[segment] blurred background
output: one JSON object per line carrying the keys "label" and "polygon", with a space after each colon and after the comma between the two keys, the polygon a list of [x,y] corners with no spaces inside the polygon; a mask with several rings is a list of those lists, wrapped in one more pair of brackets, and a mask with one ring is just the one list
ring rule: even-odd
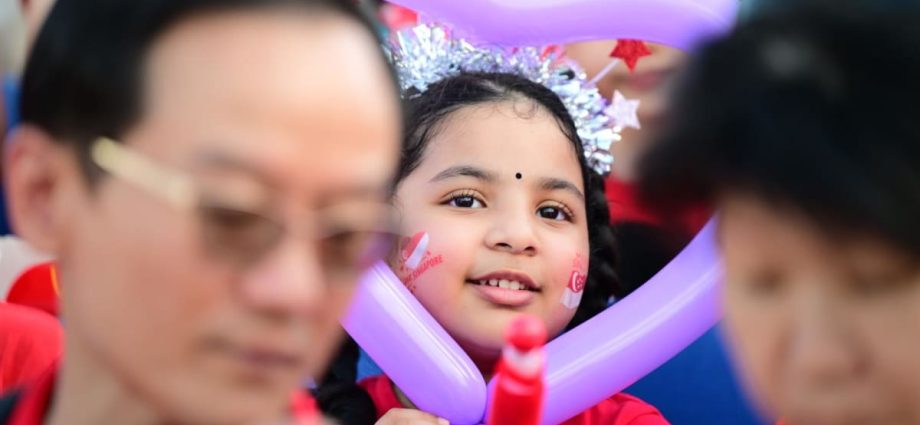
{"label": "blurred background", "polygon": [[[659,124],[659,114],[667,100],[667,90],[686,59],[686,54],[666,46],[649,44],[651,55],[642,60],[633,73],[619,66],[599,77],[598,84],[602,94],[609,98],[618,90],[627,98],[641,100],[638,113],[643,129],[639,131],[628,129],[623,133],[624,140],[613,148],[617,161],[608,185],[608,195],[612,206],[611,219],[618,231],[623,266],[622,277],[632,289],[641,285],[683,248],[710,214],[704,205],[698,210],[682,212],[680,222],[665,222],[656,217],[646,217],[631,195],[634,161],[647,145],[647,134]],[[771,418],[761,418],[747,401],[730,365],[729,356],[717,326],[672,360],[626,390],[659,408],[670,421],[676,424],[755,425],[772,423]],[[0,0],[0,78],[3,82],[4,94],[0,100],[0,135],[5,135],[10,119],[10,106],[16,79],[24,60],[30,32],[38,26],[50,0]],[[582,65],[590,78],[597,76],[610,62],[609,53],[616,47],[616,40],[601,40],[565,46],[569,57]],[[366,7],[376,10],[391,28],[415,22],[412,15],[378,1],[362,0]],[[741,0],[741,20],[796,3],[796,0]],[[897,8],[917,5],[920,0],[836,0],[827,4],[831,6],[847,1],[863,1],[876,7]],[[12,278],[4,274],[0,279],[0,299],[4,299]],[[12,259],[0,257],[0,270],[20,267],[9,263]],[[9,233],[4,214],[0,215],[0,235]],[[26,263],[40,257],[27,257]],[[4,208],[0,192],[0,211]]]}

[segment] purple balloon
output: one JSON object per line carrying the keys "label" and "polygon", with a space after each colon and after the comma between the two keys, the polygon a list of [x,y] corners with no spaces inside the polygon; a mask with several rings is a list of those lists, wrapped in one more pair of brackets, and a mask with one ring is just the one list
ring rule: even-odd
{"label": "purple balloon", "polygon": [[348,313],[342,323],[347,332],[364,349],[416,406],[423,410],[447,419],[453,424],[476,424],[484,415],[486,403],[486,387],[483,376],[467,355],[417,300],[385,263],[378,263],[363,277]]}
{"label": "purple balloon", "polygon": [[[647,284],[611,308],[547,345],[548,361],[545,424],[559,423],[614,395],[667,361],[714,325],[721,315],[717,305],[717,283],[720,271],[714,235],[714,225],[711,221],[686,249]],[[646,40],[689,50],[701,39],[727,30],[734,22],[738,0],[391,0],[454,26],[480,40],[507,45],[559,44],[585,40],[628,38]],[[348,317],[343,320],[344,327],[419,408],[461,425],[481,422],[487,405],[484,378],[457,344],[408,291],[387,266],[380,263],[365,277]]]}
{"label": "purple balloon", "polygon": [[[712,220],[678,256],[647,283],[611,308],[547,344],[546,400],[543,424],[556,424],[576,415],[629,386],[677,354],[714,325],[721,315],[718,305],[718,286],[721,270],[715,238],[716,223]],[[479,424],[485,412],[487,391],[481,374],[466,354],[405,287],[385,264],[377,265],[365,276],[349,313],[343,324],[348,332],[420,409],[448,419],[452,424]]]}
{"label": "purple balloon", "polygon": [[722,275],[715,239],[715,221],[710,221],[681,254],[643,286],[618,303],[583,324],[551,341],[547,346],[546,401],[542,424],[560,423],[586,410],[637,381],[673,357],[713,326],[721,315],[718,300],[718,284]]}
{"label": "purple balloon", "polygon": [[431,18],[448,23],[480,40],[498,44],[515,46],[553,44],[602,39],[635,39],[660,43],[687,50],[702,38],[724,31],[734,23],[739,0],[440,0],[389,0],[394,3],[419,11]]}

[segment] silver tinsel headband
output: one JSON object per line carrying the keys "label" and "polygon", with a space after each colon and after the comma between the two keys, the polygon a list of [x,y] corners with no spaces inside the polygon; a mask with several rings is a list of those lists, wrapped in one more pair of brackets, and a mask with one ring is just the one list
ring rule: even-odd
{"label": "silver tinsel headband", "polygon": [[613,160],[610,150],[612,143],[620,139],[619,127],[612,126],[610,117],[605,113],[607,102],[593,84],[589,83],[583,71],[568,61],[560,61],[558,55],[551,50],[532,47],[509,49],[497,47],[475,46],[465,40],[453,37],[447,29],[441,26],[422,24],[396,34],[388,49],[398,73],[403,94],[414,88],[420,92],[426,91],[430,85],[463,72],[511,73],[544,85],[559,96],[575,123],[588,165],[602,175],[609,174]]}

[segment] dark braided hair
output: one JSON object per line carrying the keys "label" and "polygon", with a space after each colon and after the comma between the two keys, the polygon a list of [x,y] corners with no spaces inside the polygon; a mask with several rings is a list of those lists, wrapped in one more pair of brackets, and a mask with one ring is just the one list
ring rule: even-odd
{"label": "dark braided hair", "polygon": [[442,80],[432,85],[424,93],[409,93],[405,131],[406,137],[394,187],[415,170],[421,163],[428,145],[439,125],[445,118],[464,107],[520,99],[528,100],[552,115],[576,152],[586,193],[586,210],[590,249],[588,273],[584,295],[575,315],[569,325],[569,329],[587,320],[606,308],[612,295],[619,298],[625,295],[615,270],[617,256],[614,237],[609,224],[608,206],[604,190],[603,178],[587,165],[583,152],[583,147],[573,120],[559,97],[545,86],[516,75],[501,73],[464,73]]}

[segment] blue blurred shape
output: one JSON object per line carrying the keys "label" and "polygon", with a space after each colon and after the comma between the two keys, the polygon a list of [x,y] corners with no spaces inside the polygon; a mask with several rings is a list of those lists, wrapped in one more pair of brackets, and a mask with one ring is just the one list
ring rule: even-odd
{"label": "blue blurred shape", "polygon": [[755,412],[745,398],[730,366],[728,356],[719,333],[718,327],[714,327],[671,360],[627,389],[626,392],[640,398],[658,408],[671,423],[677,425],[768,425]]}

